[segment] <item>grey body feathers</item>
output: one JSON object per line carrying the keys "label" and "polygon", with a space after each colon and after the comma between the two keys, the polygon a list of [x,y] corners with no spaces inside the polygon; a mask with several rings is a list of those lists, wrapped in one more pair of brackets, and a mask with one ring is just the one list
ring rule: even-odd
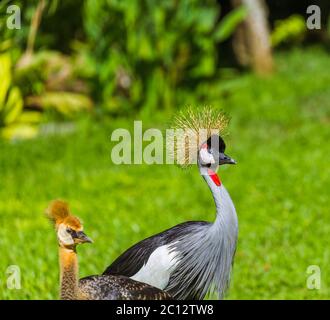
{"label": "grey body feathers", "polygon": [[[231,270],[236,249],[238,226],[235,212],[226,212],[229,214],[218,215],[214,224],[209,223],[204,225],[190,225],[191,231],[172,245],[173,250],[180,252],[181,257],[179,262],[170,278],[169,285],[164,289],[169,292],[177,299],[203,299],[207,293],[216,293],[220,300],[224,295],[229,286]],[[224,188],[224,192],[228,195]]]}

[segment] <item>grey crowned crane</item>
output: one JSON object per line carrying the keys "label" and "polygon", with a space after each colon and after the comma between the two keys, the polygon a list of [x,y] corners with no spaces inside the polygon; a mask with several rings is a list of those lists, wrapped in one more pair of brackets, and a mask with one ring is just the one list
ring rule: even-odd
{"label": "grey crowned crane", "polygon": [[[195,155],[195,161],[201,174],[208,186],[213,196],[216,210],[216,217],[213,223],[202,221],[190,221],[182,223],[139,242],[127,250],[121,255],[105,270],[104,275],[124,275],[138,281],[144,282],[168,292],[176,299],[202,300],[208,292],[216,292],[219,299],[223,298],[225,292],[228,287],[235,252],[238,233],[238,222],[235,207],[226,189],[216,173],[219,166],[226,164],[235,164],[236,162],[225,154],[225,143],[221,136],[227,124],[227,119],[223,114],[210,109],[205,108],[196,113],[190,109],[187,113],[182,113],[175,119],[174,127],[197,137],[195,145],[187,145],[186,140],[178,137],[174,154],[178,155],[178,149],[184,148],[183,159],[175,158],[185,165],[188,160],[186,150],[191,155]],[[206,139],[200,140],[200,131],[206,133]]]}
{"label": "grey crowned crane", "polygon": [[83,231],[83,227],[79,219],[70,213],[67,203],[60,200],[56,200],[51,203],[46,212],[48,216],[54,224],[57,235],[59,247],[60,275],[60,297],[64,300],[158,300],[171,299],[169,294],[159,289],[147,284],[136,281],[124,276],[104,275],[99,275],[89,276],[82,279],[78,280],[78,261],[76,248],[79,244],[92,242]]}

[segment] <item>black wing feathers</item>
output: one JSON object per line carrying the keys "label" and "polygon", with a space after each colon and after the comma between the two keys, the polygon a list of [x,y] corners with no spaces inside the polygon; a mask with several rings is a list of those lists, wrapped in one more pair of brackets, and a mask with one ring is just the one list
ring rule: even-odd
{"label": "black wing feathers", "polygon": [[168,244],[177,240],[183,236],[191,232],[191,230],[197,226],[204,226],[209,224],[208,222],[200,221],[188,221],[175,226],[162,232],[145,239],[139,242],[128,249],[122,254],[105,270],[103,274],[124,275],[130,277],[137,273],[143,266],[148,260],[151,254],[160,246]]}

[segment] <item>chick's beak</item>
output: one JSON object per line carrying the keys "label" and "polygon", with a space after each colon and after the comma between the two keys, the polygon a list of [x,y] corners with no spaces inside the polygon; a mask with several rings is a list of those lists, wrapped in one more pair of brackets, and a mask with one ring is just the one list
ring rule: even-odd
{"label": "chick's beak", "polygon": [[82,243],[93,243],[92,239],[87,236],[83,231],[79,231],[78,233],[77,231],[77,235],[76,238],[77,242]]}

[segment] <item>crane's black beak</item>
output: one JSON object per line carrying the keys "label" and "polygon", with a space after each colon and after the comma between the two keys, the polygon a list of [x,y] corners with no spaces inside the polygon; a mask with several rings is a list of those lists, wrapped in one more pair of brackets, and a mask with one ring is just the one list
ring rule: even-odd
{"label": "crane's black beak", "polygon": [[219,156],[219,165],[228,164],[236,164],[236,161],[230,157],[223,153],[220,153]]}
{"label": "crane's black beak", "polygon": [[76,237],[75,238],[78,243],[93,243],[92,239],[87,236],[83,231],[80,231],[76,233]]}

